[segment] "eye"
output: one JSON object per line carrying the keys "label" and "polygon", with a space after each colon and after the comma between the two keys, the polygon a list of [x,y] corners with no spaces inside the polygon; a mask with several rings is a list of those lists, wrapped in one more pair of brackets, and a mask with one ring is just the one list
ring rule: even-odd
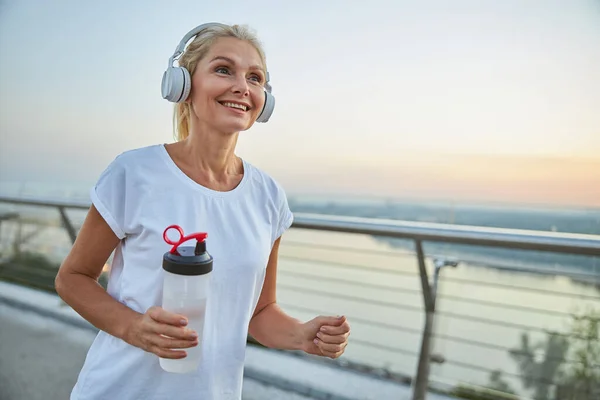
{"label": "eye", "polygon": [[229,69],[226,67],[222,66],[215,68],[215,72],[222,74],[229,74]]}
{"label": "eye", "polygon": [[261,82],[262,84],[262,78],[261,76],[256,74],[252,74],[250,77],[250,79],[255,81],[255,82],[260,84]]}

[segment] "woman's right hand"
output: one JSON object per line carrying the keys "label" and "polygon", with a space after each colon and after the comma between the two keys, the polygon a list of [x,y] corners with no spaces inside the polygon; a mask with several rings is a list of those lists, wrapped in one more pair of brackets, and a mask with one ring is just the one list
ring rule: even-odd
{"label": "woman's right hand", "polygon": [[123,338],[127,343],[149,352],[153,353],[162,358],[173,359],[180,359],[186,357],[187,353],[183,350],[172,350],[175,349],[183,349],[193,347],[198,345],[198,336],[196,332],[186,327],[187,323],[187,319],[183,316],[166,311],[160,307],[155,306],[148,309],[146,313],[140,314],[129,326]]}

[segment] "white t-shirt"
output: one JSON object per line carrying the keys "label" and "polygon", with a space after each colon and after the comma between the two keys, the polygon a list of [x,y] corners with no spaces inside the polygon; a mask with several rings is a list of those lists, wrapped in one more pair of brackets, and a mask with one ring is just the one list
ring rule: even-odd
{"label": "white t-shirt", "polygon": [[207,251],[214,257],[210,294],[206,315],[202,361],[196,373],[184,374],[168,373],[161,369],[158,356],[130,345],[100,330],[90,349],[71,395],[71,400],[159,400],[239,400],[241,396],[247,334],[250,319],[255,309],[262,288],[269,256],[275,240],[291,226],[293,218],[283,189],[270,176],[243,160],[244,174],[239,185],[231,191],[221,192],[211,190],[196,183],[179,169],[161,144],[128,151],[118,156],[101,175],[91,194],[92,202],[121,241],[115,251],[107,292],[118,301],[141,313],[162,302],[162,256],[172,247],[162,239],[165,228],[173,224],[181,225],[185,234],[207,232]]}

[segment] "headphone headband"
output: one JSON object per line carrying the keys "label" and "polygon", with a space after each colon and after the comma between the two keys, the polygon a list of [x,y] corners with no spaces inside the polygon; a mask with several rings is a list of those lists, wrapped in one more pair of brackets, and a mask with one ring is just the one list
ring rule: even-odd
{"label": "headphone headband", "polygon": [[207,23],[200,25],[193,29],[188,32],[181,40],[177,46],[170,60],[171,64],[173,60],[184,52],[184,49],[188,41],[194,37],[204,29],[211,27],[220,27],[227,28],[228,26],[224,24],[218,23]]}

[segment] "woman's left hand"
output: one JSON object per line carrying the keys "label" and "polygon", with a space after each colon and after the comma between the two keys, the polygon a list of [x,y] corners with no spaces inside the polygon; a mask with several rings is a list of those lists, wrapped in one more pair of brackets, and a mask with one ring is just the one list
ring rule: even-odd
{"label": "woman's left hand", "polygon": [[334,359],[339,357],[343,354],[348,343],[348,337],[350,333],[350,326],[345,316],[337,317],[319,316],[307,322],[302,325],[302,336],[303,344],[302,348],[306,353],[321,356],[325,356]]}

